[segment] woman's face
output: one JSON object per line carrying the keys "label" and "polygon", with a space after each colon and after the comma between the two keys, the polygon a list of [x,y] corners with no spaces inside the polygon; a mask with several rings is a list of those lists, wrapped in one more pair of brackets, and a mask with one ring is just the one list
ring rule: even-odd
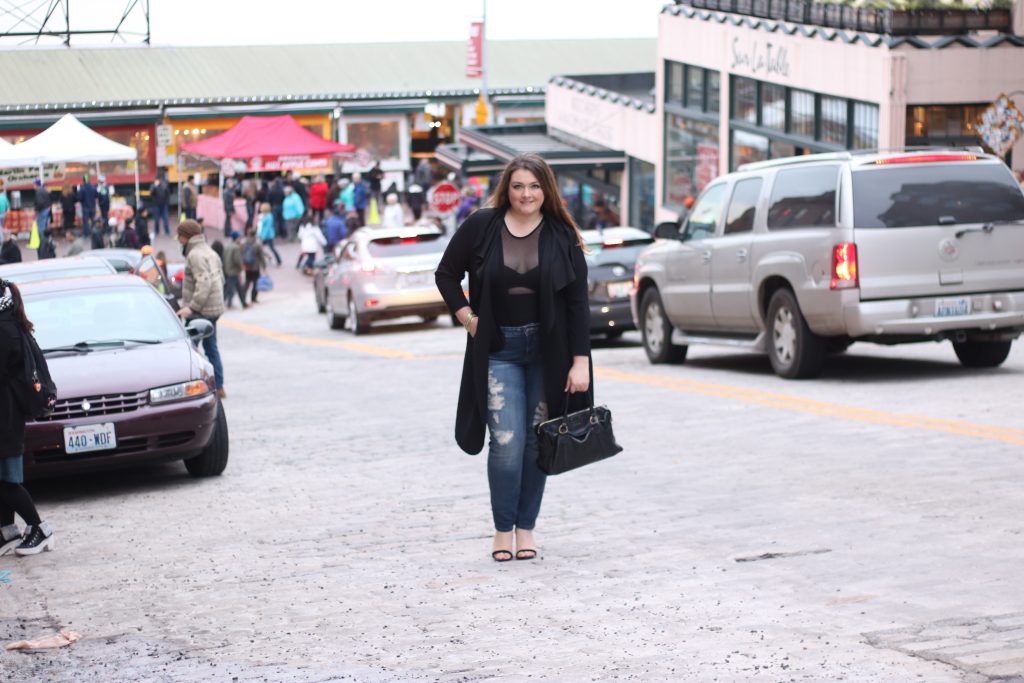
{"label": "woman's face", "polygon": [[511,208],[518,213],[530,216],[539,214],[544,201],[544,194],[539,181],[533,173],[524,169],[518,169],[512,173],[509,186],[509,200]]}

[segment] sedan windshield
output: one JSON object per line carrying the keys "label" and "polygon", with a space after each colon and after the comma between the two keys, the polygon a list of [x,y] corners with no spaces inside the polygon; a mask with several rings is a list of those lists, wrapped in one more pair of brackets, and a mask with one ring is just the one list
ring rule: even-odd
{"label": "sedan windshield", "polygon": [[78,291],[62,291],[26,297],[26,312],[35,327],[35,336],[41,349],[91,350],[124,346],[119,342],[134,343],[152,343],[184,338],[184,331],[171,310],[155,291],[150,288],[127,287]]}

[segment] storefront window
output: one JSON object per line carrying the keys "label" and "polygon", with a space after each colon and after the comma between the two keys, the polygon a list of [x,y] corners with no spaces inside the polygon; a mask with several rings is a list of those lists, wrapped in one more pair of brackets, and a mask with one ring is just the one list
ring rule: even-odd
{"label": "storefront window", "polygon": [[786,92],[783,86],[765,83],[762,86],[761,117],[763,126],[784,131],[785,125]]}
{"label": "storefront window", "polygon": [[703,111],[705,102],[704,93],[704,69],[692,66],[688,66],[686,70],[687,75],[686,94],[686,107]]}
{"label": "storefront window", "polygon": [[654,230],[655,196],[655,175],[656,169],[654,165],[638,159],[630,158],[630,201],[629,224],[649,232]]}
{"label": "storefront window", "polygon": [[845,99],[822,96],[820,100],[821,104],[821,134],[820,138],[822,141],[846,147],[847,143],[847,103]]}
{"label": "storefront window", "polygon": [[802,148],[799,149],[793,145],[788,143],[775,140],[771,140],[769,146],[770,158],[774,159],[794,156],[805,153]]}
{"label": "storefront window", "polygon": [[790,90],[790,133],[798,135],[814,139],[815,134],[815,97],[813,93],[797,90]]}
{"label": "storefront window", "polygon": [[878,147],[878,121],[879,111],[876,105],[854,102],[853,107],[853,141],[852,148],[857,149],[874,149]]}
{"label": "storefront window", "polygon": [[717,125],[669,113],[666,118],[665,178],[664,203],[668,208],[681,209],[686,198],[697,196],[704,187],[718,175],[719,129]]}
{"label": "storefront window", "polygon": [[734,130],[732,136],[732,170],[736,169],[743,164],[766,160],[769,156],[769,141],[767,137],[738,130]]}
{"label": "storefront window", "polygon": [[676,62],[666,62],[666,102],[679,104],[683,104],[683,95],[684,65]]}
{"label": "storefront window", "polygon": [[356,146],[357,150],[366,150],[374,160],[399,160],[401,156],[401,133],[399,121],[371,121],[369,122],[348,122],[347,127],[347,142]]}
{"label": "storefront window", "polygon": [[733,118],[755,124],[757,123],[757,81],[740,77],[733,77]]}
{"label": "storefront window", "polygon": [[983,110],[990,105],[984,104],[969,104],[965,105],[908,106],[906,138],[942,140],[976,136],[975,125]]}
{"label": "storefront window", "polygon": [[710,113],[718,113],[720,109],[720,82],[721,80],[719,72],[709,70],[707,73],[707,111]]}

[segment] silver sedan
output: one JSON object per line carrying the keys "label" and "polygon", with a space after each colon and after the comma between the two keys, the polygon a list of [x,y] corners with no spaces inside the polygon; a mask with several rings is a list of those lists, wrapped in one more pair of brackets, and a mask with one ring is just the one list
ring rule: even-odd
{"label": "silver sedan", "polygon": [[375,227],[361,228],[338,247],[336,260],[326,274],[325,305],[328,325],[332,329],[344,328],[357,335],[367,332],[372,322],[408,316],[418,316],[428,323],[449,312],[434,282],[434,274],[447,243],[441,232],[432,226],[410,226],[398,229]]}

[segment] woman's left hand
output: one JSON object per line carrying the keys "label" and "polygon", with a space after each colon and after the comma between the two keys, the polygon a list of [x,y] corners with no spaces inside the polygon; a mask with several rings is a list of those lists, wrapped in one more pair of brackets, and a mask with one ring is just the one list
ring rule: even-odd
{"label": "woman's left hand", "polygon": [[568,375],[565,390],[570,393],[585,392],[589,389],[590,377],[589,359],[585,356],[574,357],[574,361]]}

